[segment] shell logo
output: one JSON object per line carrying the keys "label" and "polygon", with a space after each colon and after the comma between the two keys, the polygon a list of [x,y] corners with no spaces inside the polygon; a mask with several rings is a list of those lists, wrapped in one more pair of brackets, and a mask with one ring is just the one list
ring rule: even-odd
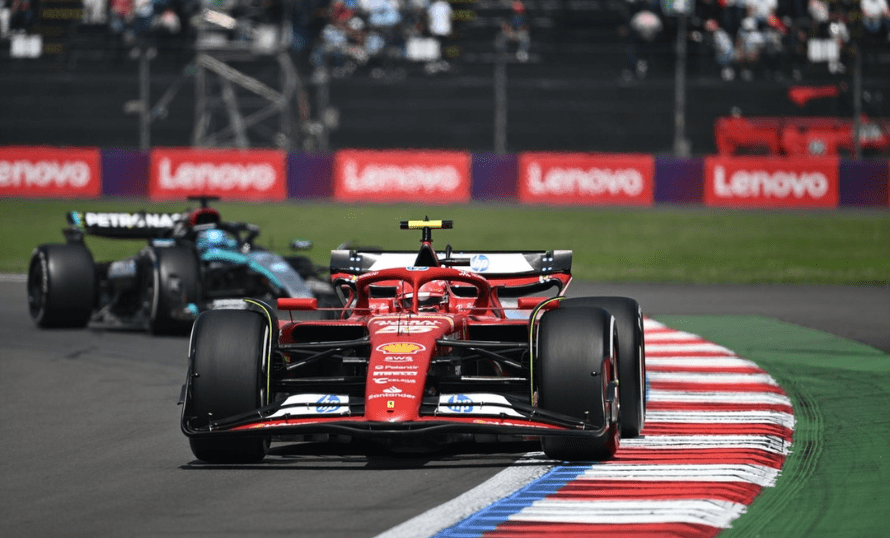
{"label": "shell logo", "polygon": [[378,351],[387,354],[415,354],[426,349],[426,347],[418,343],[406,342],[392,342],[394,343],[381,344],[375,349]]}

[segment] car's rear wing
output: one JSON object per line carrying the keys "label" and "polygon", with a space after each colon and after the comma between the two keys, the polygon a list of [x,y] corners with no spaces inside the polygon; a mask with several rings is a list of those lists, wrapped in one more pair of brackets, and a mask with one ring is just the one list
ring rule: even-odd
{"label": "car's rear wing", "polygon": [[171,213],[151,212],[141,211],[132,213],[126,212],[86,212],[70,211],[66,215],[70,231],[77,232],[87,235],[108,238],[137,239],[154,239],[170,237],[178,223],[187,219],[188,213],[181,212]]}
{"label": "car's rear wing", "polygon": [[[492,279],[526,276],[545,275],[556,273],[571,274],[572,250],[551,250],[549,251],[533,251],[437,252],[436,256],[442,265],[451,266]],[[331,275],[340,274],[359,275],[367,272],[393,268],[414,266],[418,256],[418,251],[333,250],[331,254]]]}

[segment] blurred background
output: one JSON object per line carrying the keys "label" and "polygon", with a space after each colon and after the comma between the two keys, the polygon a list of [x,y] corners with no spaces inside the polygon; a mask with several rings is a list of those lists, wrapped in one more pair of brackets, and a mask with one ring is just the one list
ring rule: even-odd
{"label": "blurred background", "polygon": [[324,152],[348,148],[416,148],[459,149],[477,153],[516,153],[530,151],[639,152],[680,156],[787,151],[742,144],[720,145],[721,131],[780,129],[781,118],[836,118],[840,129],[859,128],[859,144],[804,148],[809,154],[890,155],[887,120],[890,113],[890,11],[884,0],[0,0],[0,145],[60,145],[147,149],[158,146],[246,147]]}

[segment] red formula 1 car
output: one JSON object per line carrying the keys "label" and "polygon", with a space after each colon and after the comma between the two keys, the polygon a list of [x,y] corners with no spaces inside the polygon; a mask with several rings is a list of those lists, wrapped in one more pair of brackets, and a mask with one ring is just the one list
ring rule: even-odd
{"label": "red formula 1 car", "polygon": [[245,300],[245,310],[209,310],[196,319],[190,340],[188,376],[182,392],[182,428],[197,459],[215,463],[255,462],[265,457],[272,441],[290,441],[307,435],[332,434],[377,441],[397,448],[421,441],[439,443],[472,438],[540,438],[544,453],[554,459],[570,461],[608,460],[616,451],[621,436],[638,436],[645,420],[645,359],[642,314],[637,301],[623,297],[566,298],[564,294],[571,281],[571,250],[459,252],[448,246],[443,253],[432,249],[432,229],[452,228],[451,221],[402,221],[402,229],[422,230],[420,251],[333,250],[330,276],[343,301],[335,320],[278,321],[277,311],[317,310],[316,299],[279,299],[276,309],[256,300]]}

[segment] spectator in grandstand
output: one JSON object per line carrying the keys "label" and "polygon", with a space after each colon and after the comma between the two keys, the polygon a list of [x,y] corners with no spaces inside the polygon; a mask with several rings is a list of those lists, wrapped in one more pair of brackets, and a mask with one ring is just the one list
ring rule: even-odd
{"label": "spectator in grandstand", "polygon": [[0,39],[4,39],[8,37],[9,32],[10,16],[10,12],[11,10],[7,8],[7,0],[0,0]]}
{"label": "spectator in grandstand", "polygon": [[[449,2],[442,0],[435,0],[428,4],[427,13],[427,24],[430,36],[439,42],[439,50],[444,49],[444,45],[450,37],[452,33],[452,23],[453,11]],[[427,62],[425,66],[425,71],[429,74],[448,71],[450,66],[446,59],[441,58]]]}
{"label": "spectator in grandstand", "polygon": [[83,10],[82,21],[84,24],[93,25],[105,24],[107,21],[107,11],[108,9],[107,0],[83,0]]}
{"label": "spectator in grandstand", "polygon": [[452,32],[452,21],[453,11],[449,3],[445,0],[435,0],[430,2],[427,11],[427,22],[430,35],[440,39],[444,39],[450,36]]}
{"label": "spectator in grandstand", "polygon": [[890,40],[890,9],[886,0],[861,0],[861,5],[863,28],[868,36],[882,41],[886,41]]}
{"label": "spectator in grandstand", "polygon": [[400,4],[395,0],[362,0],[360,5],[367,14],[368,31],[365,38],[365,51],[372,66],[371,75],[375,78],[380,78],[395,73],[399,70],[394,67],[394,62],[404,57],[404,43],[401,33],[402,16],[400,10]]}
{"label": "spectator in grandstand", "polygon": [[28,32],[33,26],[36,20],[35,7],[31,0],[12,0],[11,6],[10,25],[10,30],[14,32]]}
{"label": "spectator in grandstand", "polygon": [[759,26],[757,19],[753,17],[746,17],[742,22],[741,27],[737,35],[736,44],[736,56],[741,68],[741,76],[743,80],[749,81],[753,79],[753,74],[760,60],[761,54],[765,46],[765,37]]}
{"label": "spectator in grandstand", "polygon": [[730,36],[736,36],[741,27],[741,23],[747,14],[747,9],[746,0],[724,0],[720,3],[723,6],[722,21],[721,27],[725,29]]}
{"label": "spectator in grandstand", "polygon": [[714,53],[714,58],[720,70],[721,78],[726,81],[734,80],[735,76],[735,45],[732,38],[725,29],[720,26],[716,19],[713,18],[706,21],[705,28],[709,37],[709,41]]}
{"label": "spectator in grandstand", "polygon": [[628,81],[636,77],[641,79],[646,77],[648,71],[652,44],[663,28],[662,20],[657,14],[658,4],[649,0],[627,0],[625,16],[626,23],[622,28],[620,32],[624,34],[626,45],[625,68],[622,73],[624,80]]}
{"label": "spectator in grandstand", "polygon": [[502,24],[502,31],[508,42],[516,43],[516,58],[521,62],[525,62],[529,60],[530,40],[530,28],[524,3],[520,0],[513,0],[511,7],[512,14],[509,19]]}
{"label": "spectator in grandstand", "polygon": [[137,38],[142,37],[146,37],[150,34],[154,17],[154,2],[151,0],[134,0],[133,11],[134,16],[133,23],[133,28]]}
{"label": "spectator in grandstand", "polygon": [[762,24],[767,22],[769,18],[774,16],[778,7],[778,0],[745,0],[745,6],[746,16],[753,17],[757,22]]}
{"label": "spectator in grandstand", "polygon": [[111,0],[109,14],[109,27],[113,35],[117,37],[120,41],[119,45],[127,46],[133,43],[134,36],[132,28],[134,3],[133,5],[133,0]]}

